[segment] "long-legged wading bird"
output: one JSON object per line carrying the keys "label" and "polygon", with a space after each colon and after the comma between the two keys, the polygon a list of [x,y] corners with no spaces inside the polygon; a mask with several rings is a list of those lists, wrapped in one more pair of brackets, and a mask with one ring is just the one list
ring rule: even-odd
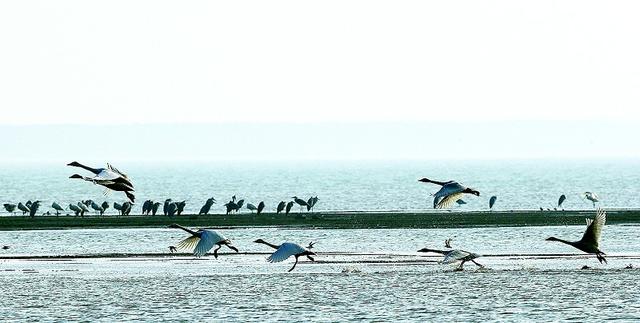
{"label": "long-legged wading bird", "polygon": [[491,210],[493,207],[497,199],[497,196],[492,196],[489,201],[489,209]]}
{"label": "long-legged wading bird", "polygon": [[40,201],[34,201],[29,208],[30,217],[34,217],[35,216],[38,209],[40,205]]}
{"label": "long-legged wading bird", "polygon": [[286,206],[285,213],[287,215],[289,214],[294,204],[294,203],[295,202],[291,201],[289,202],[288,202]]}
{"label": "long-legged wading bird", "polygon": [[566,197],[563,193],[559,198],[558,200],[557,207],[560,208],[565,200],[566,200]]}
{"label": "long-legged wading bird", "polygon": [[606,221],[606,211],[598,208],[595,219],[586,218],[587,227],[581,239],[577,241],[568,241],[554,237],[550,237],[545,240],[550,241],[557,241],[574,247],[586,253],[595,254],[600,263],[607,262],[604,256],[606,254],[599,249],[599,243],[602,231]]}
{"label": "long-legged wading bird", "polygon": [[106,201],[104,201],[101,205],[102,209],[104,210],[103,213],[106,212],[106,211],[109,207],[109,203]]}
{"label": "long-legged wading bird", "polygon": [[82,211],[83,210],[78,207],[78,206],[73,204],[69,204],[68,208],[75,213],[75,216],[79,215]]}
{"label": "long-legged wading bird", "polygon": [[470,194],[480,196],[480,193],[476,190],[466,187],[465,187],[454,181],[443,182],[431,180],[426,178],[421,178],[423,179],[419,179],[420,182],[436,184],[442,186],[440,190],[434,194],[433,193],[434,198],[433,207],[438,209],[447,208],[449,207],[463,196],[463,194]]}
{"label": "long-legged wading bird", "polygon": [[441,254],[445,256],[443,260],[438,263],[444,264],[448,264],[453,263],[460,261],[460,264],[457,268],[457,270],[462,270],[465,262],[470,261],[477,265],[479,267],[484,267],[475,261],[475,259],[480,257],[480,255],[462,250],[457,249],[449,250],[440,250],[425,248],[418,250],[418,252],[430,252],[437,253]]}
{"label": "long-legged wading bird", "polygon": [[23,215],[25,215],[25,214],[30,212],[30,209],[25,205],[21,202],[19,202],[17,206],[18,209],[23,212]]}
{"label": "long-legged wading bird", "polygon": [[95,175],[93,178],[86,177],[75,174],[69,178],[74,178],[83,179],[94,183],[115,191],[122,191],[133,203],[135,198],[132,192],[134,191],[133,185],[126,174],[123,173],[116,168],[109,164],[108,163],[106,168],[93,168],[74,161],[66,165],[82,168],[91,172]]}
{"label": "long-legged wading bird", "polygon": [[122,215],[122,209],[123,211],[122,205],[116,202],[113,203],[113,208],[118,211],[118,214],[121,215]]}
{"label": "long-legged wading bird", "polygon": [[198,214],[199,215],[203,214],[207,215],[209,212],[211,208],[216,201],[213,197],[211,197],[205,201],[205,203],[201,208]]}
{"label": "long-legged wading bird", "polygon": [[132,203],[128,201],[127,201],[122,204],[122,215],[129,215],[132,209]]}
{"label": "long-legged wading bird", "polygon": [[60,211],[64,211],[64,210],[61,205],[55,202],[53,202],[52,204],[51,202],[51,206],[55,211],[56,209],[56,215],[60,215]]}
{"label": "long-legged wading bird", "polygon": [[267,242],[261,239],[258,239],[253,242],[263,244],[277,250],[267,258],[267,261],[271,263],[279,262],[283,261],[287,259],[291,256],[295,256],[295,261],[293,266],[287,271],[290,272],[295,268],[298,262],[298,258],[301,256],[305,256],[312,261],[316,261],[312,256],[317,254],[309,250],[313,247],[313,242],[306,248],[298,244],[289,242],[285,242],[280,245],[275,245]]}
{"label": "long-legged wading bird", "polygon": [[585,198],[593,203],[593,207],[595,208],[595,203],[598,202],[599,202],[599,198],[597,194],[593,192],[587,192],[589,191],[582,193],[583,198]]}
{"label": "long-legged wading bird", "polygon": [[277,206],[276,212],[277,214],[281,213],[284,209],[286,205],[287,204],[283,201],[281,201]]}
{"label": "long-legged wading bird", "polygon": [[155,202],[152,206],[152,207],[151,211],[153,216],[155,216],[161,204],[160,202]]}
{"label": "long-legged wading bird", "polygon": [[237,204],[235,202],[231,201],[223,205],[226,207],[226,214],[228,215],[233,211],[237,209]]}
{"label": "long-legged wading bird", "polygon": [[177,211],[176,209],[176,213],[179,217],[181,215],[184,210],[184,209],[186,205],[186,200],[182,200],[184,201],[176,202]]}
{"label": "long-legged wading bird", "polygon": [[262,212],[265,207],[265,204],[262,200],[258,205],[257,209],[257,213],[258,215],[262,213]]}
{"label": "long-legged wading bird", "polygon": [[16,204],[5,203],[3,205],[6,211],[12,214],[14,214],[14,213],[16,209]]}
{"label": "long-legged wading bird", "polygon": [[165,216],[169,214],[168,213],[169,206],[172,201],[172,199],[167,199],[164,201],[163,208],[163,213]]}
{"label": "long-legged wading bird", "polygon": [[257,209],[257,207],[251,203],[247,203],[246,208],[250,210],[253,214],[253,211],[256,211]]}
{"label": "long-legged wading bird", "polygon": [[293,196],[294,202],[300,206],[300,212],[302,212],[303,208],[308,206],[307,202],[302,199],[298,198],[297,196]]}
{"label": "long-legged wading bird", "polygon": [[217,251],[224,245],[238,253],[238,249],[232,245],[230,240],[225,237],[221,234],[213,230],[201,229],[194,231],[174,223],[174,224],[169,225],[169,228],[176,228],[181,229],[191,234],[191,236],[183,240],[175,246],[179,249],[189,249],[193,248],[193,252],[196,257],[202,257],[217,244],[217,248],[213,252],[215,258],[218,257]]}
{"label": "long-legged wading bird", "polygon": [[153,201],[151,200],[146,200],[143,202],[142,209],[142,215],[147,215],[151,212],[152,204],[153,206]]}
{"label": "long-legged wading bird", "polygon": [[103,215],[104,211],[104,208],[103,208],[99,205],[96,203],[92,201],[91,205],[90,205],[92,209],[93,209],[100,214],[98,215]]}
{"label": "long-legged wading bird", "polygon": [[78,202],[77,205],[81,210],[81,216],[84,216],[85,211],[86,212],[90,212],[90,211],[87,206],[87,205],[81,202]]}
{"label": "long-legged wading bird", "polygon": [[241,209],[244,204],[244,199],[241,199],[234,203],[236,204],[235,211],[236,213]]}

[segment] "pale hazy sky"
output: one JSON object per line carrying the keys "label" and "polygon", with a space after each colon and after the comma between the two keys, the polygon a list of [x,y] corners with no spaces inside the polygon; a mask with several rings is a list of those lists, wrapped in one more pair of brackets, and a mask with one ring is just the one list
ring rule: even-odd
{"label": "pale hazy sky", "polygon": [[[470,147],[475,134],[493,129],[483,137],[497,142],[493,156],[516,157],[552,155],[565,136],[585,139],[572,145],[569,156],[598,156],[605,152],[617,156],[638,157],[640,86],[640,1],[561,1],[241,1],[223,2],[196,1],[4,1],[0,3],[0,127],[3,133],[26,133],[44,143],[64,145],[59,128],[27,127],[23,125],[106,125],[114,136],[97,135],[103,128],[84,128],[83,148],[98,155],[95,145],[119,138],[115,129],[137,129],[130,126],[116,128],[120,124],[160,124],[163,131],[177,136],[190,123],[216,124],[228,131],[218,133],[219,146],[241,136],[248,147],[260,144],[267,152],[277,148],[284,136],[267,134],[275,128],[298,130],[294,143],[316,140],[327,156],[350,156],[347,151],[361,152],[355,157],[368,157],[372,153],[359,150],[361,132],[379,135],[376,125],[384,124],[389,141],[377,147],[380,157],[412,156],[411,148],[442,150],[456,158],[483,157],[467,148],[454,150],[445,139],[434,140],[433,124],[442,136],[448,136],[445,125],[452,120],[460,138],[456,145]],[[316,129],[341,128],[339,137],[310,134],[290,123],[312,123]],[[13,159],[27,159],[30,154],[14,136],[5,136],[3,145],[15,146]],[[129,142],[116,142],[130,152],[151,145],[134,135]],[[202,145],[200,127],[182,140]],[[518,140],[502,136],[524,123]],[[516,144],[543,142],[526,151]],[[412,133],[388,129],[401,129],[408,123]],[[227,156],[245,158],[244,154],[229,152]],[[234,134],[235,128],[250,132]]]}

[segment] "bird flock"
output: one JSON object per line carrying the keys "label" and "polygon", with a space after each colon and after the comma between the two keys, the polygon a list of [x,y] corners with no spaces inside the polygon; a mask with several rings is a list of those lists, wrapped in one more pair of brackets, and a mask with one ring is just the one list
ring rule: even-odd
{"label": "bird flock", "polygon": [[[104,187],[106,196],[110,191],[123,192],[128,199],[122,203],[113,203],[113,209],[121,215],[130,215],[135,199],[133,184],[127,175],[108,163],[106,168],[93,168],[75,161],[66,165],[80,168],[93,173],[93,177],[74,174],[68,178],[78,179]],[[172,253],[178,250],[193,250],[193,256],[202,257],[215,247],[212,254],[218,259],[218,250],[224,246],[238,253],[238,249],[232,245],[231,241],[219,232],[207,229],[192,230],[177,224],[171,224],[169,228],[177,228],[186,232],[190,235],[175,246],[168,247]],[[606,219],[606,212],[599,208],[594,219],[586,219],[587,227],[581,239],[576,241],[570,241],[554,237],[550,237],[545,240],[563,243],[589,254],[594,254],[600,263],[606,263],[605,254],[599,248],[599,242]],[[467,203],[461,199],[466,195],[480,197],[480,192],[452,180],[444,182],[421,177],[418,182],[433,184],[440,186],[439,190],[433,194],[433,209],[448,208],[455,204],[460,206]],[[298,263],[298,257],[305,257],[314,262],[313,242],[306,247],[292,242],[285,242],[278,245],[258,239],[253,242],[265,245],[275,250],[266,260],[272,263],[281,262],[293,256],[296,260],[289,271],[293,270]],[[162,214],[169,217],[181,215],[185,211],[186,200],[176,201],[169,198],[162,201],[145,200],[142,204],[142,215],[156,215],[162,206]],[[483,268],[476,260],[481,255],[460,249],[440,250],[426,247],[417,251],[422,252],[438,253],[445,257],[439,263],[446,264],[460,262],[458,269],[462,270],[464,264],[469,261]],[[90,199],[68,204],[68,210],[79,216],[91,212],[102,216],[111,207],[107,201],[100,203]],[[319,199],[316,195],[305,200],[294,195],[290,201],[280,201],[276,207],[276,213],[290,213],[294,205],[298,205],[301,214],[306,207],[306,212],[313,211]],[[245,203],[245,199],[239,199],[234,195],[225,205],[227,215],[237,213],[244,207],[252,213],[259,215],[265,210],[265,202]],[[40,200],[17,204],[5,203],[3,208],[10,213],[15,213],[16,209],[26,215],[35,216],[42,204]],[[209,213],[216,202],[215,198],[209,197],[197,213],[200,215]],[[592,202],[594,207],[600,200],[595,192],[585,192],[581,197]],[[66,210],[59,204],[54,201],[51,206],[57,216]],[[493,210],[498,198],[494,195],[489,198],[489,210]],[[558,198],[557,209],[562,206],[567,198],[564,194]],[[447,239],[444,246],[451,249],[452,239]],[[48,210],[45,214],[51,214]]]}

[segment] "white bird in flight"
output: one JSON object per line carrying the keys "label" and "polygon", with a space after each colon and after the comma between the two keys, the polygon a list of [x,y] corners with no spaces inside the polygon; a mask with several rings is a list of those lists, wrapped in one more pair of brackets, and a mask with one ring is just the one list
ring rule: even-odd
{"label": "white bird in flight", "polygon": [[309,260],[314,261],[316,260],[312,256],[317,254],[309,250],[313,247],[313,243],[310,243],[308,247],[306,248],[298,244],[289,242],[285,242],[280,245],[275,245],[267,242],[261,239],[258,239],[253,242],[264,244],[277,250],[266,259],[269,263],[281,262],[294,255],[295,259],[294,265],[287,272],[291,272],[296,266],[298,262],[298,258],[301,256],[306,256]]}
{"label": "white bird in flight", "polygon": [[476,190],[466,187],[465,187],[454,181],[450,181],[444,182],[435,181],[425,178],[419,180],[420,182],[436,184],[442,186],[440,190],[434,194],[434,201],[433,205],[434,209],[441,209],[450,207],[454,203],[458,200],[462,198],[463,194],[472,194],[480,197],[480,193]]}
{"label": "white bird in flight", "polygon": [[475,259],[480,257],[480,255],[462,250],[457,249],[451,250],[438,250],[426,248],[421,249],[417,252],[432,252],[441,254],[446,257],[438,263],[445,264],[449,264],[454,263],[460,261],[460,264],[457,268],[457,270],[463,270],[463,266],[465,262],[470,261],[482,268],[484,266],[476,262]]}
{"label": "white bird in flight", "polygon": [[213,230],[199,229],[198,231],[194,231],[174,223],[174,224],[169,225],[169,228],[179,228],[191,234],[191,236],[178,243],[176,247],[179,249],[185,249],[189,250],[193,248],[193,252],[196,257],[202,257],[217,244],[217,248],[213,252],[215,258],[218,257],[217,251],[224,245],[238,253],[238,248],[231,245],[231,241],[219,233]]}

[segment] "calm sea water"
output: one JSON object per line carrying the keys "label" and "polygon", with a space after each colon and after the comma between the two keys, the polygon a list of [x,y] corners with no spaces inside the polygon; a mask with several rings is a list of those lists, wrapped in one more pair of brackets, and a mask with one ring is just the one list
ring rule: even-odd
{"label": "calm sea water", "polygon": [[[484,321],[489,320],[534,321],[578,320],[599,321],[614,319],[633,321],[640,319],[640,304],[637,300],[638,269],[623,269],[629,264],[640,269],[639,241],[640,226],[605,226],[601,248],[607,252],[609,263],[601,266],[593,256],[586,256],[567,246],[543,240],[550,235],[575,239],[581,236],[585,226],[513,228],[313,230],[258,228],[220,230],[241,250],[252,254],[222,254],[218,259],[208,256],[201,258],[168,255],[167,247],[186,237],[182,231],[167,229],[143,229],[24,231],[0,232],[0,243],[13,246],[8,250],[0,250],[0,278],[2,282],[0,316],[5,320],[86,321],[165,320],[250,321],[397,321]],[[275,264],[265,262],[269,248],[250,242],[257,238],[278,243],[285,240],[300,242],[316,241],[317,262],[302,261],[292,273],[286,273],[293,261]],[[455,272],[452,265],[438,265],[439,256],[420,254],[414,251],[425,246],[442,247],[442,240],[452,236],[454,246],[486,255],[477,260],[487,268],[479,269],[468,263],[463,272]],[[93,254],[96,258],[46,259],[9,259],[13,256],[82,255]],[[151,253],[157,256],[99,257],[109,253]],[[544,257],[539,254],[560,255]],[[591,269],[581,270],[587,264]]]}
{"label": "calm sea water", "polygon": [[[266,202],[266,209],[273,211],[280,200],[288,201],[295,195],[305,199],[317,195],[320,199],[315,209],[322,211],[362,210],[367,211],[390,210],[423,210],[431,208],[432,198],[428,195],[437,191],[437,186],[416,182],[421,176],[443,181],[453,179],[482,192],[480,197],[470,196],[464,199],[468,204],[457,208],[461,210],[480,210],[488,208],[488,200],[493,194],[499,198],[494,208],[499,210],[553,208],[562,193],[568,197],[564,205],[565,209],[584,209],[592,207],[591,203],[580,198],[580,193],[587,191],[596,192],[602,200],[601,206],[609,208],[640,208],[640,160],[551,161],[545,160],[526,160],[522,161],[420,161],[386,162],[380,161],[322,162],[236,162],[153,164],[121,163],[115,166],[127,172],[134,182],[138,202],[134,210],[138,213],[145,198],[160,201],[170,198],[176,201],[187,200],[186,212],[197,212],[208,196],[218,199],[211,212],[224,213],[223,204],[234,195],[256,205],[261,201]],[[43,201],[41,211],[45,212],[54,200],[64,206],[86,199],[124,202],[124,194],[112,193],[105,197],[101,188],[86,182],[68,179],[75,172],[86,174],[81,170],[61,164],[3,165],[0,169],[0,203],[39,200]]]}

